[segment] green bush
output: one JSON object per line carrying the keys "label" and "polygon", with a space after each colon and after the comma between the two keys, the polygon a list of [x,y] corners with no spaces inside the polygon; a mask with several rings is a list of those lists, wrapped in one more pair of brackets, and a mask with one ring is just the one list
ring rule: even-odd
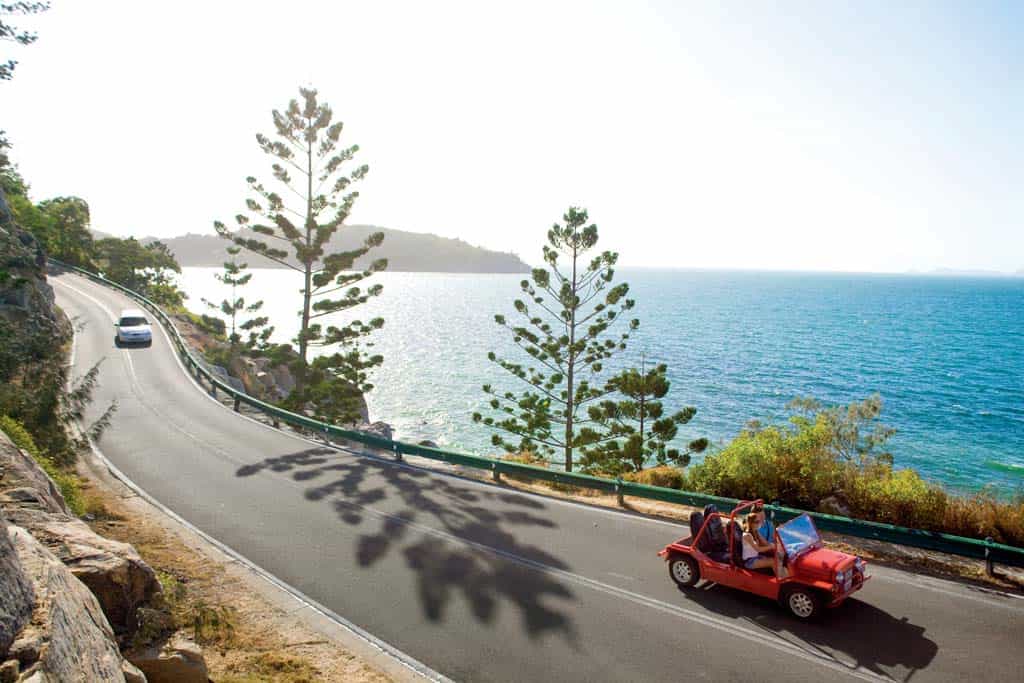
{"label": "green bush", "polygon": [[76,515],[82,515],[85,511],[85,503],[81,489],[81,483],[78,477],[72,473],[62,469],[48,456],[43,453],[36,444],[32,436],[21,423],[6,415],[0,415],[0,427],[17,447],[26,452],[32,457],[53,481],[59,489],[70,510]]}
{"label": "green bush", "polygon": [[[895,469],[890,454],[876,450],[893,430],[874,423],[880,411],[880,399],[873,399],[841,408],[817,408],[793,415],[787,424],[745,429],[720,452],[711,454],[684,474],[682,489],[741,499],[762,499],[801,509],[820,510],[821,500],[833,496],[848,505],[851,517],[978,538],[989,536],[1002,543],[1024,546],[1024,498],[1010,503],[986,491],[969,498],[959,497],[928,481],[911,469]],[[805,399],[800,406],[817,405]]]}

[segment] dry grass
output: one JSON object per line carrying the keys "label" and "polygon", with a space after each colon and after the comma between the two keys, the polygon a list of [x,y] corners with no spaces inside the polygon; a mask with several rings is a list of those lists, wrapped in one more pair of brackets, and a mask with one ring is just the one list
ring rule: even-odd
{"label": "dry grass", "polygon": [[97,533],[133,545],[145,561],[155,570],[164,589],[165,601],[177,625],[202,645],[212,680],[236,683],[255,681],[282,681],[289,683],[328,681],[378,682],[389,680],[351,653],[322,637],[280,609],[268,603],[226,568],[226,564],[214,561],[160,525],[135,511],[130,503],[87,480],[86,496],[87,506],[98,514],[88,522]]}

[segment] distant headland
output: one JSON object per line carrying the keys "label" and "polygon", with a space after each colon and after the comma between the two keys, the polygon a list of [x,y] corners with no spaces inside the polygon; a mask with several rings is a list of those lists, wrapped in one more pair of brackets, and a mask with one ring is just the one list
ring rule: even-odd
{"label": "distant headland", "polygon": [[[357,248],[372,232],[382,231],[385,236],[383,244],[355,263],[357,268],[367,265],[371,259],[388,258],[388,271],[397,272],[505,273],[530,273],[530,266],[513,253],[499,252],[471,245],[464,240],[366,225],[348,225],[339,230],[326,248],[327,253]],[[226,248],[229,243],[213,234],[187,234],[182,236],[159,240],[167,245],[181,266],[220,267],[227,258]],[[280,265],[256,254],[246,253],[244,260],[253,267],[284,268]],[[156,238],[142,238],[144,244]],[[108,236],[95,231],[97,237]]]}

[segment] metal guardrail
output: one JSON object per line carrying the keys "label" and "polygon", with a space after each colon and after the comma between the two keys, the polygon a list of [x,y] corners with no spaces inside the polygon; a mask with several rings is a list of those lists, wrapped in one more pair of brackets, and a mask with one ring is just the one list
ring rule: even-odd
{"label": "metal guardrail", "polygon": [[[411,455],[492,472],[495,478],[506,475],[614,493],[620,496],[629,496],[701,508],[713,503],[723,510],[731,509],[738,501],[733,499],[549,469],[537,466],[454,452],[391,440],[372,434],[343,428],[279,408],[235,389],[214,376],[195,358],[171,320],[157,304],[134,291],[94,273],[50,258],[53,264],[119,290],[151,310],[165,327],[189,371],[210,383],[212,392],[221,391],[235,399],[236,405],[244,404],[262,412],[277,421],[325,435],[344,439],[393,453],[398,458]],[[992,563],[1024,567],[1024,549],[995,542],[989,539],[982,540],[807,511],[820,530],[978,559]],[[765,505],[777,522],[787,521],[806,511],[776,505]]]}

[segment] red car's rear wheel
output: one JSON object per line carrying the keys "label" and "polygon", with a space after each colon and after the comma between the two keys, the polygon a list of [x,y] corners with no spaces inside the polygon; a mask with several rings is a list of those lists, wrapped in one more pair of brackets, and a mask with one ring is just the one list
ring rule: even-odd
{"label": "red car's rear wheel", "polygon": [[693,558],[686,555],[674,555],[669,561],[668,565],[670,575],[674,582],[681,587],[692,587],[699,581],[700,577],[699,565]]}

